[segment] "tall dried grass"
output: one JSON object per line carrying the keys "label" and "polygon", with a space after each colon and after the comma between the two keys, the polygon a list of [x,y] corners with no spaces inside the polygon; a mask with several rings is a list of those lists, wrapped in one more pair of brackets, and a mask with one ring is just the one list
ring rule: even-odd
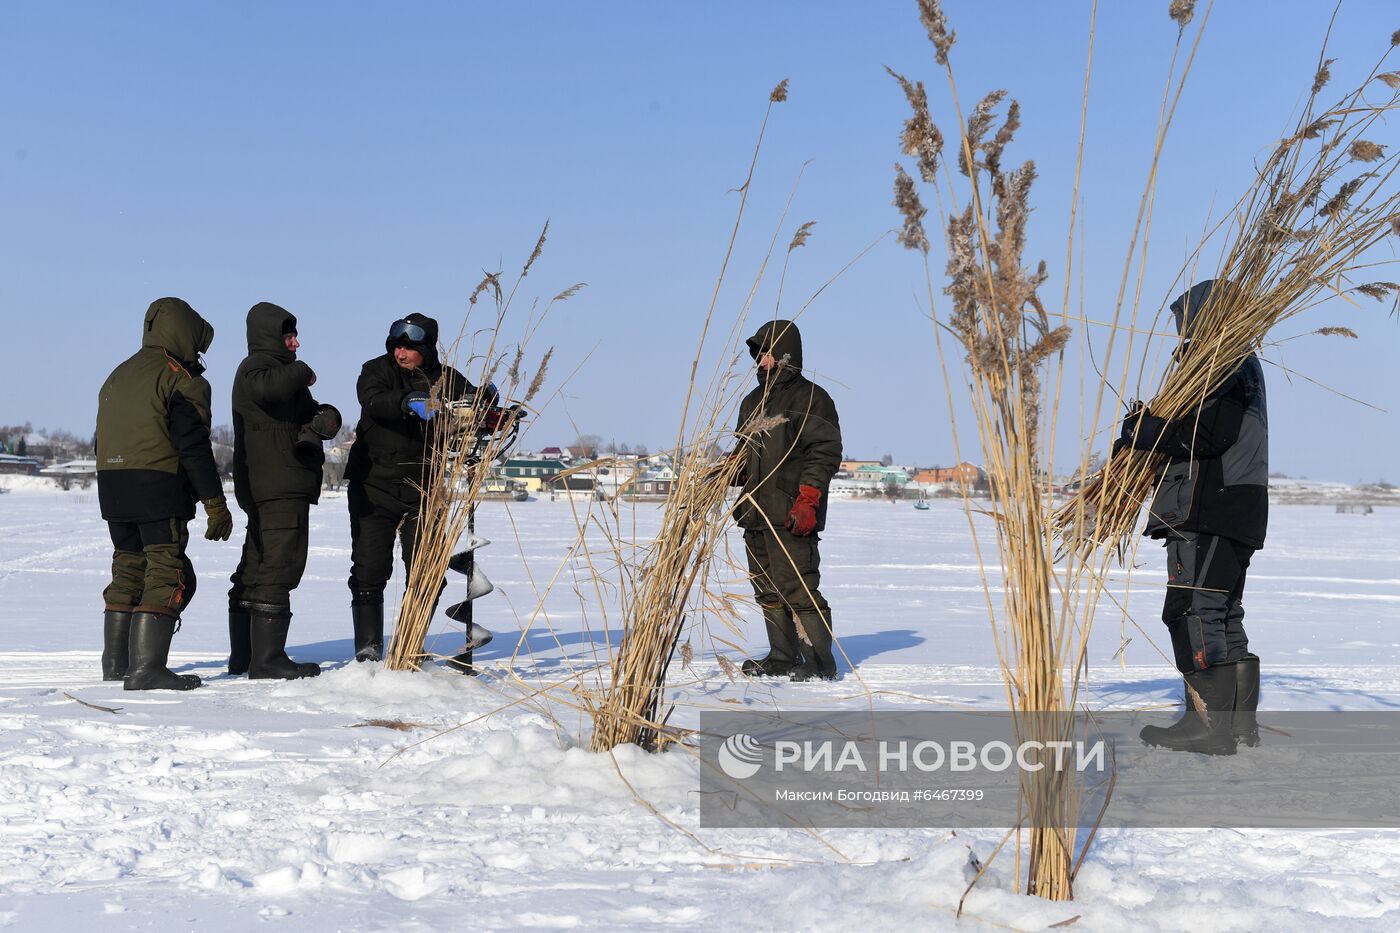
{"label": "tall dried grass", "polygon": [[[1075,739],[1074,706],[1094,602],[1080,591],[1096,586],[1093,571],[1081,566],[1057,572],[1044,481],[1052,468],[1046,421],[1053,437],[1068,326],[1051,318],[1038,294],[1049,275],[1044,261],[1028,269],[1024,257],[1035,163],[1008,168],[1003,161],[1020,125],[1020,105],[1000,90],[987,94],[964,117],[949,56],[956,38],[938,1],[919,0],[920,15],[946,76],[958,130],[952,171],[943,133],[932,118],[926,86],[892,71],[911,108],[899,146],[915,163],[920,180],[936,192],[947,255],[945,293],[952,304],[945,323],[940,319],[929,256],[931,245],[924,225],[927,214],[915,180],[897,163],[893,199],[904,220],[900,244],[921,254],[938,355],[948,396],[957,459],[963,459],[942,332],[949,333],[963,348],[963,364],[989,486],[998,557],[1005,582],[999,620],[986,568],[981,571],[1000,666],[1019,740],[1045,743]],[[1050,899],[1072,898],[1080,790],[1072,778],[1050,767],[1021,775],[1021,819],[1008,835],[1024,836],[1026,891]],[[982,559],[971,489],[962,488],[974,545]],[[1015,846],[1019,874],[1023,845]]]}
{"label": "tall dried grass", "polygon": [[[660,532],[640,551],[624,547],[620,534],[609,536],[609,547],[619,566],[626,566],[621,595],[622,639],[607,666],[609,681],[596,695],[585,694],[594,728],[591,744],[594,751],[606,751],[626,742],[653,748],[662,734],[668,714],[662,710],[667,675],[695,599],[696,584],[702,583],[723,543],[729,514],[725,506],[733,480],[743,465],[741,455],[715,460],[714,453],[732,440],[724,420],[736,400],[734,371],[744,322],[758,286],[757,280],[731,330],[717,370],[702,384],[700,368],[722,290],[744,218],[756,166],[773,107],[789,98],[786,78],[771,91],[745,180],[739,187],[740,199],[726,252],[714,285],[693,358],[673,452],[675,482],[664,506]],[[723,613],[734,608],[726,600],[706,600],[703,591],[698,599]],[[788,253],[805,243],[811,224],[797,231]],[[767,265],[766,257],[758,273],[760,280]]]}
{"label": "tall dried grass", "polygon": [[[962,345],[971,400],[989,480],[998,554],[1006,578],[1000,625],[987,587],[998,653],[1013,713],[1054,713],[1017,719],[1038,738],[1072,738],[1072,712],[1086,667],[1087,639],[1112,556],[1122,557],[1144,499],[1150,494],[1158,456],[1129,451],[1113,457],[1073,501],[1057,511],[1045,488],[1052,474],[1070,319],[1070,288],[1096,10],[1090,19],[1090,42],[1066,260],[1063,311],[1050,315],[1038,295],[1048,276],[1044,262],[1029,271],[1022,259],[1034,164],[1007,170],[1001,162],[1019,124],[1019,108],[1011,101],[997,125],[1005,92],[989,93],[964,118],[949,57],[956,38],[937,0],[919,0],[920,16],[946,75],[959,129],[954,164],[965,181],[957,185],[923,85],[893,73],[912,109],[901,138],[901,150],[915,161],[920,181],[935,187],[947,251],[949,314],[945,324],[934,311],[936,345],[949,395],[955,446],[959,441],[941,332],[947,331]],[[1388,187],[1396,163],[1371,136],[1397,99],[1372,104],[1364,92],[1374,86],[1400,90],[1400,73],[1374,69],[1364,84],[1321,112],[1315,103],[1330,79],[1330,61],[1322,57],[1302,119],[1271,155],[1223,228],[1233,235],[1214,276],[1231,282],[1227,298],[1210,309],[1195,339],[1181,348],[1150,408],[1166,418],[1180,417],[1200,403],[1278,323],[1336,294],[1389,299],[1400,286],[1355,278],[1371,263],[1375,246],[1400,231],[1400,204]],[[1074,856],[1079,790],[1047,770],[1022,781],[1028,892],[1055,899],[1072,897],[1074,877],[1092,841],[1092,831]],[[1167,11],[1178,33],[1159,113],[1157,137],[1115,308],[1109,350],[1120,333],[1137,334],[1140,328],[1121,323],[1125,302],[1137,316],[1163,144],[1210,12],[1209,3],[1190,43],[1186,33],[1196,14],[1195,0],[1172,0]],[[923,254],[930,307],[936,308],[923,206],[913,177],[897,165],[894,202],[904,219],[900,243]],[[1088,474],[1093,444],[1080,445],[1080,475]],[[1128,298],[1135,263],[1137,286]],[[1199,263],[1204,243],[1188,265]]]}

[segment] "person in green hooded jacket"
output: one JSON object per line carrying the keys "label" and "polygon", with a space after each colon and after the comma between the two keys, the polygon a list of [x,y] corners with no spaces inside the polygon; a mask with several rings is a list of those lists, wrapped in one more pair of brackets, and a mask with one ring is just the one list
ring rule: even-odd
{"label": "person in green hooded jacket", "polygon": [[124,689],[193,689],[202,683],[196,675],[177,675],[167,668],[170,641],[197,588],[194,568],[186,553],[189,521],[195,517],[195,502],[202,502],[208,519],[205,538],[227,541],[234,527],[210,444],[211,392],[199,356],[211,346],[214,330],[187,302],[170,296],[153,302],[145,313],[141,349],[118,366],[106,379],[99,392],[96,439],[99,504],[113,543],[112,579],[105,591],[103,680],[124,680]]}
{"label": "person in green hooded jacket", "polygon": [[232,576],[229,594],[230,674],[248,674],[250,679],[292,679],[319,675],[319,664],[292,662],[285,651],[291,618],[290,594],[300,583],[308,555],[310,506],[319,500],[324,458],[323,440],[333,438],[340,429],[340,414],[333,406],[318,404],[309,391],[317,378],[309,366],[296,357],[300,345],[296,317],[274,303],[260,302],[249,310],[246,322],[248,354],[237,369],[232,390],[235,496],[249,518],[240,563]]}
{"label": "person in green hooded jacket", "polygon": [[802,375],[802,347],[799,329],[792,321],[776,320],[763,324],[746,343],[757,368],[758,385],[741,401],[736,431],[745,438],[740,484],[744,486],[734,516],[743,530],[752,585],[765,622],[770,651],[764,658],[745,660],[741,670],[751,676],[789,676],[794,680],[837,679],[837,668],[833,653],[830,609],[819,588],[819,534],[825,527],[828,489],[841,461],[842,445],[837,409],[828,393]]}

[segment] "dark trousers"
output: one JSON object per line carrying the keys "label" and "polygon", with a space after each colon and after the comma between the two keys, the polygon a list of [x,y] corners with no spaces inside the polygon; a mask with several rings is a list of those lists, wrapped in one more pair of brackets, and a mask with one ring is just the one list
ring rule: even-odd
{"label": "dark trousers", "polygon": [[785,607],[793,613],[820,611],[824,615],[829,607],[819,590],[819,538],[815,534],[803,537],[795,536],[780,526],[776,531],[767,529],[744,531],[744,539],[755,600],[763,608]]}
{"label": "dark trousers", "polygon": [[282,499],[255,503],[247,511],[248,524],[240,562],[230,581],[229,600],[232,607],[244,604],[278,612],[290,612],[290,594],[298,585],[305,571],[309,541],[309,501],[304,499]]}
{"label": "dark trousers", "polygon": [[171,518],[144,523],[109,522],[109,533],[113,544],[112,579],[102,596],[108,610],[153,612],[177,618],[193,598],[197,582],[193,566],[185,552],[188,542],[187,520]]}
{"label": "dark trousers", "polygon": [[418,508],[409,506],[394,496],[367,484],[351,480],[348,493],[352,546],[352,570],[348,581],[354,605],[382,602],[385,587],[393,572],[393,554],[395,537],[400,541],[406,577],[411,568],[417,529]]}
{"label": "dark trousers", "polygon": [[1242,597],[1248,568],[1254,549],[1223,537],[1201,533],[1181,533],[1167,540],[1168,586],[1162,616],[1170,634],[1176,666],[1183,674],[1205,669],[1213,665],[1235,662],[1249,656],[1248,641],[1243,625]]}

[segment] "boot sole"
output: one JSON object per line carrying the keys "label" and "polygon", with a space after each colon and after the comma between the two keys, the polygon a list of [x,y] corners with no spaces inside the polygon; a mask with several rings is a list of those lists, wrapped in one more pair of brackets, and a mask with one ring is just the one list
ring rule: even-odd
{"label": "boot sole", "polygon": [[1177,744],[1169,740],[1156,740],[1140,734],[1141,741],[1149,747],[1162,748],[1171,751],[1179,751],[1218,756],[1228,756],[1236,754],[1237,750],[1234,741],[1228,744],[1218,743],[1199,743]]}

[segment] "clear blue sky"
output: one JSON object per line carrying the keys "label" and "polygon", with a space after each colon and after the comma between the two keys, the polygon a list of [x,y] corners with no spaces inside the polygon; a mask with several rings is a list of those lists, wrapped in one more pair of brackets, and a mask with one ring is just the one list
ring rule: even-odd
{"label": "clear blue sky", "polygon": [[[0,420],[90,431],[99,383],[137,344],[144,307],[163,294],[185,297],[217,327],[209,362],[218,422],[228,422],[229,379],[243,352],[243,315],[255,301],[275,301],[299,316],[306,360],[321,374],[316,393],[355,417],[354,378],[395,317],[419,310],[455,328],[482,268],[518,264],[547,217],[552,240],[530,283],[546,293],[583,279],[590,287],[553,317],[535,348],[556,344],[555,381],[583,364],[531,437],[536,444],[569,441],[575,428],[655,448],[673,440],[691,352],[720,260],[767,92],[788,77],[792,98],[775,111],[722,311],[740,301],[798,168],[812,159],[789,222],[818,221],[810,245],[795,257],[784,300],[799,300],[897,219],[889,193],[905,103],[882,64],[930,82],[936,114],[948,108],[913,2],[835,3],[57,3],[11,0],[0,7],[0,306],[13,348],[0,374]],[[1145,301],[1155,309],[1207,216],[1244,189],[1255,157],[1281,133],[1309,85],[1331,5],[1313,0],[1227,0],[1215,9],[1166,152]],[[914,256],[887,240],[823,295],[803,316],[807,361],[837,398],[849,454],[928,464],[954,459],[930,327],[913,300],[922,280]],[[1035,158],[1041,171],[1029,258],[1045,257],[1056,274],[1046,292],[1058,302],[1090,4],[949,0],[946,8],[960,39],[952,56],[965,97],[1003,86],[1023,103],[1025,125],[1009,158]],[[1270,370],[1274,469],[1328,479],[1399,481],[1400,325],[1382,306],[1336,306],[1287,331],[1344,323],[1363,341],[1295,340],[1272,355],[1317,380],[1391,410],[1382,415]],[[1087,303],[1092,316],[1108,317],[1151,147],[1156,107],[1175,32],[1163,0],[1101,3],[1085,173]],[[1333,35],[1337,85],[1368,69],[1400,22],[1394,2],[1347,0]]]}

